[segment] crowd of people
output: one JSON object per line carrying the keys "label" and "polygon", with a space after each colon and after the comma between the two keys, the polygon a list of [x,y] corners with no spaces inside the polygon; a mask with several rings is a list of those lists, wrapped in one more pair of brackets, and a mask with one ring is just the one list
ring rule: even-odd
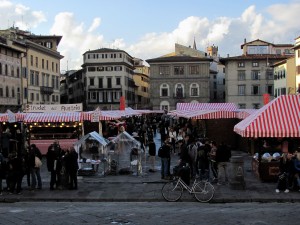
{"label": "crowd of people", "polygon": [[[23,189],[22,184],[24,177],[26,177],[27,189],[31,191],[43,189],[43,184],[41,174],[41,167],[44,160],[40,150],[39,150],[35,144],[27,145],[24,152],[19,151],[8,153],[7,157],[0,152],[0,195],[2,195],[4,190],[9,194],[21,194]],[[54,143],[49,146],[46,156],[47,169],[51,173],[50,190],[67,188],[72,189],[77,189],[78,154],[76,152],[73,147],[67,150],[61,149],[58,142],[54,140]],[[3,187],[3,183],[7,185]]]}
{"label": "crowd of people", "polygon": [[278,177],[278,180],[275,192],[278,193],[281,191],[286,192],[284,193],[289,193],[289,191],[295,189],[300,191],[300,152],[296,152],[292,153],[288,152],[287,153],[283,153],[280,159],[280,163],[279,170],[280,168],[280,173]]}

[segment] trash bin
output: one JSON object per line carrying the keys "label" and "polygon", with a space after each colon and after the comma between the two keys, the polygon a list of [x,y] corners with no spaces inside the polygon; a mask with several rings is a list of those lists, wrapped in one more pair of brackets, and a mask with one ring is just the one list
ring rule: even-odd
{"label": "trash bin", "polygon": [[231,177],[230,182],[230,186],[232,189],[239,190],[244,190],[246,185],[245,186],[244,173],[244,164],[243,157],[241,156],[232,156],[231,159],[231,168],[230,175]]}

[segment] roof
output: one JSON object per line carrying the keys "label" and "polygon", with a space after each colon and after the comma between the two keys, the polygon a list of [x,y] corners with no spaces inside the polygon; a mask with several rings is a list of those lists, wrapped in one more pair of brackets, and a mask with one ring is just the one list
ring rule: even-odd
{"label": "roof", "polygon": [[177,103],[176,108],[178,110],[219,110],[230,111],[234,111],[238,110],[238,107],[234,104],[236,103]]}
{"label": "roof", "polygon": [[293,44],[275,44],[268,42],[258,39],[248,42],[245,43],[241,45],[241,50],[244,46],[245,45],[251,45],[251,43],[253,43],[257,41],[259,41],[265,43],[265,44],[274,46],[279,47],[286,47],[284,46],[289,47],[293,47]]}
{"label": "roof", "polygon": [[128,54],[128,53],[123,50],[118,49],[104,48],[100,48],[98,49],[86,51],[86,52],[82,54],[93,53],[113,53],[122,52],[127,54],[131,57],[134,58]]}
{"label": "roof", "polygon": [[107,140],[102,136],[97,133],[98,132],[92,131],[94,132],[91,132],[82,137],[76,142],[75,141],[74,146],[77,146],[82,144],[88,139],[93,138],[91,139],[95,140],[102,145],[105,146],[108,144],[108,140]]}
{"label": "roof", "polygon": [[300,95],[281,95],[253,113],[245,119],[239,123],[234,126],[234,131],[244,137],[300,137],[300,119],[299,115],[300,107]]}
{"label": "roof", "polygon": [[241,60],[239,61],[254,60],[267,60],[265,59],[272,60],[284,60],[292,56],[287,55],[283,55],[269,54],[252,54],[250,55],[243,55],[230,57],[224,58],[220,58],[220,62],[224,63],[228,61],[236,61]]}
{"label": "roof", "polygon": [[171,56],[155,58],[151,59],[147,59],[146,62],[149,63],[169,62],[201,62],[205,61],[209,62],[214,60],[210,58],[204,58],[194,57],[183,55],[181,56]]}

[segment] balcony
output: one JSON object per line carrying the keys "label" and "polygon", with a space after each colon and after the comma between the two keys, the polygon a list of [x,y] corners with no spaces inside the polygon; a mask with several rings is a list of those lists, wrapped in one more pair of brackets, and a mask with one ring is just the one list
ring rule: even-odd
{"label": "balcony", "polygon": [[54,90],[54,88],[52,87],[41,86],[40,89],[41,94],[45,95],[49,95],[53,94]]}

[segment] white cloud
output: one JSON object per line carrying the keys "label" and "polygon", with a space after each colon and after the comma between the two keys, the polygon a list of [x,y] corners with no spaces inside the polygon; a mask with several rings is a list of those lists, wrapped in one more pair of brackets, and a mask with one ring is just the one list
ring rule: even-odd
{"label": "white cloud", "polygon": [[[97,49],[105,45],[103,36],[89,32],[85,27],[84,23],[77,22],[75,17],[73,13],[67,12],[63,12],[56,15],[54,23],[50,30],[50,34],[54,35],[59,35],[63,36],[63,37],[59,46],[61,53],[64,57],[61,64],[61,70],[74,69],[80,69],[83,62],[82,58],[82,54],[87,51]],[[90,27],[89,29],[101,20],[96,19]]]}
{"label": "white cloud", "polygon": [[92,32],[98,28],[100,26],[101,20],[100,18],[96,18],[94,19],[92,24],[88,30],[88,32]]}
{"label": "white cloud", "polygon": [[46,18],[43,12],[39,11],[34,11],[32,10],[28,7],[21,4],[18,4],[14,5],[11,1],[5,0],[0,1],[0,13],[1,17],[0,24],[0,29],[6,29],[13,26],[18,27],[23,30],[29,30],[36,27],[40,25],[41,23],[46,22]]}

